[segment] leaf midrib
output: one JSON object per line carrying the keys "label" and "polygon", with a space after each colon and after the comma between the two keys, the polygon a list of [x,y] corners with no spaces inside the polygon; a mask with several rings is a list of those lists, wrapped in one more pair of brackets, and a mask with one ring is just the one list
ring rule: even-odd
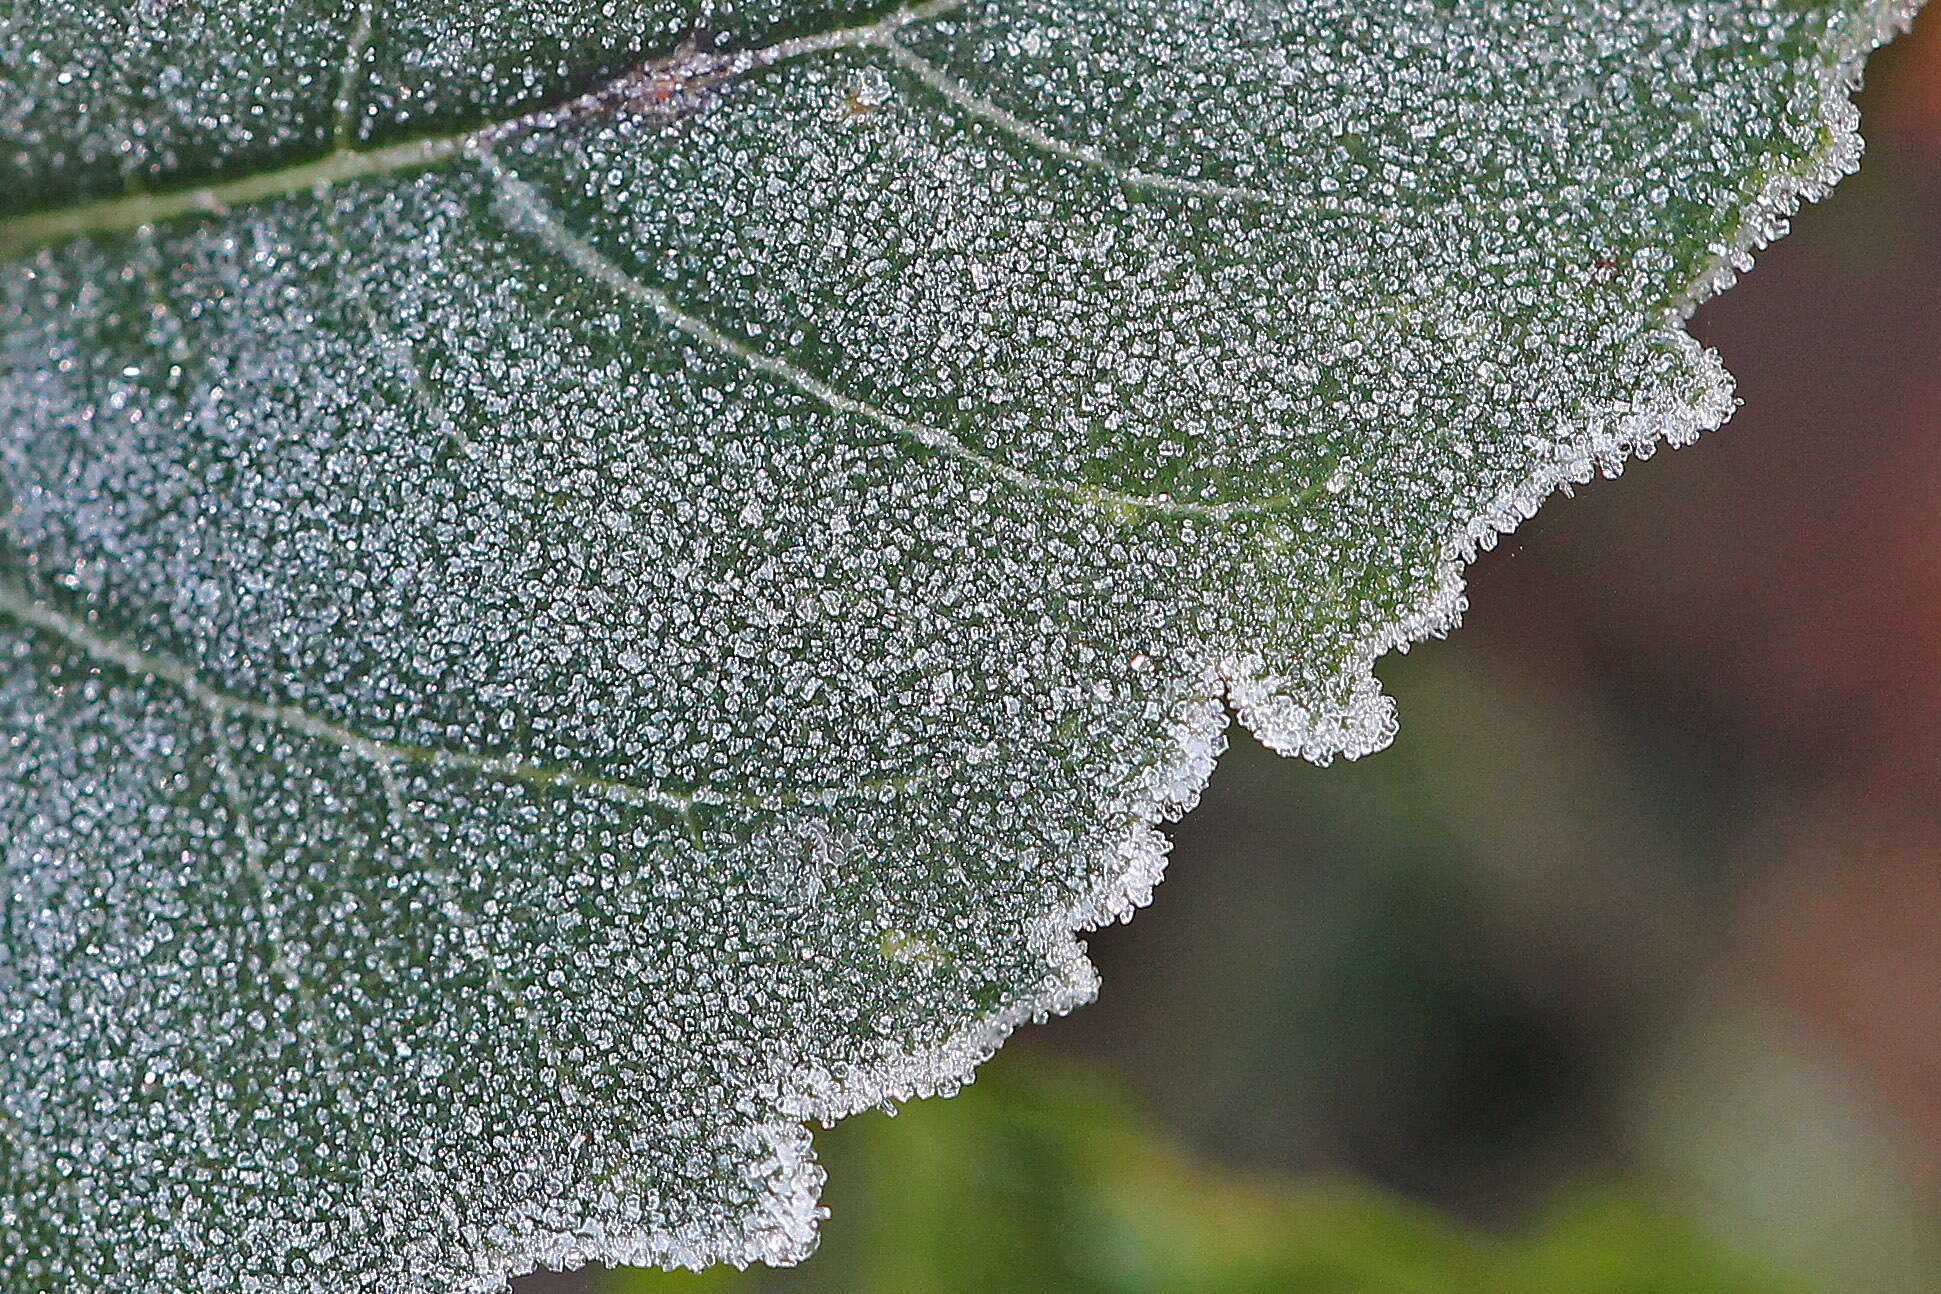
{"label": "leaf midrib", "polygon": [[[354,147],[340,127],[335,148],[322,157],[238,175],[222,181],[91,200],[33,211],[0,221],[0,260],[11,259],[37,248],[92,234],[129,232],[149,225],[198,216],[222,217],[235,207],[377,175],[404,174],[429,168],[470,151],[479,141],[500,139],[519,131],[557,126],[575,105],[597,100],[605,85],[587,94],[459,131],[369,148]],[[844,48],[887,47],[893,34],[907,26],[941,16],[961,6],[966,0],[925,0],[866,23],[793,37],[737,54],[738,76],[813,54]],[[337,111],[342,115],[346,90],[339,89]]]}

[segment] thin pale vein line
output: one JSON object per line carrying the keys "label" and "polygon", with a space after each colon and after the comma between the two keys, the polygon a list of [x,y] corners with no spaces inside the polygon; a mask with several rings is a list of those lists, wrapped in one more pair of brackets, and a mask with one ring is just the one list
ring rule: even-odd
{"label": "thin pale vein line", "polygon": [[0,582],[0,612],[27,626],[51,633],[86,654],[138,677],[151,677],[171,685],[211,712],[253,718],[336,747],[374,764],[401,763],[472,772],[542,786],[590,790],[627,803],[681,812],[696,804],[734,803],[729,797],[681,794],[509,757],[478,755],[413,744],[381,741],[331,722],[298,707],[273,704],[234,696],[208,685],[183,663],[163,654],[142,650],[102,635],[82,621],[35,599],[12,583]]}
{"label": "thin pale vein line", "polygon": [[[0,256],[91,233],[121,231],[192,215],[224,215],[233,207],[365,177],[423,170],[458,155],[471,141],[498,139],[510,133],[556,125],[580,110],[604,106],[610,85],[566,103],[449,135],[425,138],[374,149],[340,148],[315,160],[202,186],[89,201],[70,207],[28,213],[0,222]],[[819,52],[848,47],[881,46],[910,24],[938,17],[960,6],[965,0],[928,0],[867,24],[794,38],[732,56],[731,76]],[[336,107],[345,95],[340,86]]]}
{"label": "thin pale vein line", "polygon": [[933,770],[830,787],[811,787],[765,795],[738,795],[703,789],[686,794],[513,757],[477,755],[418,744],[381,741],[293,706],[279,705],[235,696],[206,684],[185,663],[161,653],[144,650],[103,635],[81,620],[36,599],[16,584],[0,579],[0,615],[55,636],[82,653],[139,678],[151,678],[167,683],[210,712],[256,719],[343,750],[376,766],[407,765],[468,772],[541,787],[588,791],[630,805],[660,809],[676,815],[691,833],[699,834],[693,810],[712,807],[771,808],[826,804],[846,797],[876,797],[886,791],[905,792],[936,780]]}
{"label": "thin pale vein line", "polygon": [[[253,820],[234,761],[231,738],[226,721],[230,712],[208,704],[205,699],[199,698],[208,714],[210,731],[214,747],[214,762],[223,796],[235,818],[236,831],[242,842],[248,871],[260,898],[267,900],[267,846],[254,828]],[[295,970],[281,949],[278,932],[271,933],[272,967],[290,979],[295,978]]]}
{"label": "thin pale vein line", "polygon": [[1059,495],[1111,510],[1218,519],[1300,504],[1306,496],[1293,494],[1264,499],[1208,504],[1120,492],[1081,483],[1061,481],[1029,473],[973,449],[943,429],[903,418],[840,391],[802,367],[756,349],[676,305],[668,294],[635,278],[563,224],[555,211],[526,183],[504,166],[484,143],[475,143],[468,151],[496,186],[500,207],[512,228],[530,233],[583,275],[625,298],[650,309],[666,325],[757,371],[773,376],[815,398],[836,413],[864,418],[923,446],[970,465],[1030,493]]}
{"label": "thin pale vein line", "polygon": [[949,102],[973,116],[995,126],[1040,151],[1106,173],[1129,185],[1181,194],[1262,205],[1309,215],[1326,214],[1312,204],[1298,203],[1284,195],[1265,190],[1195,180],[1127,165],[1096,148],[1067,142],[981,96],[893,38],[887,37],[878,42],[894,63]]}
{"label": "thin pale vein line", "polygon": [[[348,1115],[358,1104],[350,1084],[349,1069],[342,1053],[331,1038],[329,1022],[320,1008],[313,978],[305,976],[287,951],[288,937],[272,895],[272,884],[268,864],[269,846],[254,825],[254,816],[233,756],[235,740],[229,729],[229,715],[205,704],[215,750],[215,763],[223,796],[236,818],[236,829],[244,844],[246,863],[264,919],[264,935],[272,954],[270,969],[282,977],[285,987],[295,995],[298,1010],[310,1026],[313,1042],[322,1058],[327,1079]],[[377,1162],[376,1149],[360,1121],[359,1126],[368,1165]]]}
{"label": "thin pale vein line", "polygon": [[299,1009],[317,1032],[331,1064],[335,1069],[338,1059],[326,1036],[325,1023],[317,1012],[312,992],[286,949],[287,937],[271,896],[271,881],[268,865],[268,845],[254,825],[254,816],[234,759],[234,738],[229,731],[228,714],[205,704],[214,751],[214,762],[222,795],[235,819],[235,829],[243,844],[246,870],[264,916],[264,937],[271,952],[270,969],[282,979],[284,987],[297,995]]}
{"label": "thin pale vein line", "polygon": [[465,455],[475,458],[480,455],[477,445],[451,415],[444,403],[431,389],[414,347],[408,338],[395,335],[385,327],[362,281],[350,268],[351,256],[338,228],[338,211],[333,205],[325,204],[322,225],[326,237],[344,269],[336,280],[363,318],[379,350],[389,366],[396,370],[421,411],[437,431],[449,440]]}
{"label": "thin pale vein line", "polygon": [[[440,900],[452,912],[451,920],[465,935],[475,952],[481,950],[480,924],[475,915],[464,908],[450,879],[434,862],[433,852],[418,829],[416,817],[409,812],[395,773],[396,764],[380,762],[374,767],[387,803],[387,809],[414,860],[424,865],[423,873],[437,890]],[[515,1004],[517,995],[488,948],[483,950],[489,984],[503,1001]]]}
{"label": "thin pale vein line", "polygon": [[[268,863],[269,847],[254,825],[254,816],[234,759],[234,738],[229,731],[229,714],[204,703],[214,748],[214,762],[222,795],[234,816],[236,832],[243,844],[246,871],[263,911],[264,923],[263,935],[271,953],[269,969],[282,979],[284,987],[297,995],[299,1009],[322,1037],[326,1030],[305,980],[286,949],[287,937],[278,912],[272,901]],[[335,1053],[324,1040],[328,1059],[335,1063]]]}
{"label": "thin pale vein line", "polygon": [[373,32],[376,0],[361,0],[354,27],[347,41],[346,51],[333,105],[335,123],[334,136],[337,148],[341,151],[351,148],[357,143],[356,114],[360,108],[357,82],[361,75]]}

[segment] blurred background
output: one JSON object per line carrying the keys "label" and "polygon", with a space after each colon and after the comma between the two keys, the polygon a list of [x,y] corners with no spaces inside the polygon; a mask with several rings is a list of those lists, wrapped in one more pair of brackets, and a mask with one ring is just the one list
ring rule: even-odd
{"label": "blurred background", "polygon": [[1553,503],[1474,567],[1466,625],[1379,668],[1403,716],[1396,745],[1360,763],[1321,770],[1266,754],[1238,729],[1200,808],[1178,826],[1166,882],[1135,922],[1089,938],[1105,987],[1096,1005],[1018,1034],[958,1098],[859,1116],[817,1137],[830,1177],[821,1252],[792,1272],[582,1273],[525,1279],[518,1294],[763,1290],[1862,1291],[1941,1291],[1941,12],[1930,11],[1911,35],[1875,56],[1863,96],[1866,164],[1692,324],[1737,375],[1744,406],[1726,429]]}

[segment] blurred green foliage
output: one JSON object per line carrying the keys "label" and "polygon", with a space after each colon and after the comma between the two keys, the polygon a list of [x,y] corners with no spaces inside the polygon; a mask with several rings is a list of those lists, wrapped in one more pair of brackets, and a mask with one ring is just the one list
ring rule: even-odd
{"label": "blurred green foliage", "polygon": [[978,1081],[952,1100],[915,1103],[892,1118],[875,1113],[851,1120],[819,1139],[831,1174],[822,1249],[806,1265],[789,1271],[619,1272],[608,1277],[608,1294],[780,1290],[896,1291],[1283,1291],[1322,1294],[1767,1294],[1808,1288],[1719,1252],[1698,1229],[1646,1195],[1614,1188],[1578,1190],[1506,1234],[1493,1234],[1391,1193],[1347,1182],[1297,1181],[1220,1172],[1197,1163],[1154,1132],[1110,1076],[1031,1057],[1012,1048],[979,1071]]}

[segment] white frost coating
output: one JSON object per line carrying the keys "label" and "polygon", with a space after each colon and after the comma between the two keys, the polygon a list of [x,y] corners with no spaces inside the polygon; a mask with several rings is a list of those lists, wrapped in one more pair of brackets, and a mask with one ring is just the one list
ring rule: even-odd
{"label": "white frost coating", "polygon": [[[1784,235],[1801,204],[1823,198],[1838,181],[1858,169],[1863,148],[1858,110],[1850,96],[1860,85],[1866,60],[1873,50],[1907,30],[1922,0],[1898,0],[1874,6],[1843,28],[1830,53],[1816,96],[1824,142],[1804,166],[1774,170],[1727,240],[1713,248],[1714,256],[1665,314],[1663,340],[1687,356],[1701,377],[1696,398],[1668,394],[1629,408],[1613,408],[1586,418],[1585,425],[1558,439],[1555,461],[1489,503],[1466,523],[1454,551],[1442,565],[1419,608],[1369,640],[1362,657],[1344,675],[1363,694],[1374,682],[1373,665],[1382,656],[1428,637],[1444,636],[1458,625],[1466,605],[1462,568],[1530,517],[1554,492],[1589,482],[1597,472],[1614,479],[1631,457],[1648,458],[1660,444],[1682,449],[1725,422],[1736,408],[1733,380],[1715,351],[1701,346],[1682,326],[1702,303],[1729,287],[1753,265],[1753,253]],[[1285,753],[1297,748],[1263,736],[1263,743]],[[1388,720],[1387,736],[1368,749],[1377,749],[1393,735],[1393,719]],[[1373,715],[1368,707],[1350,706],[1349,715]]]}
{"label": "white frost coating", "polygon": [[[1773,175],[1729,244],[1667,317],[1665,337],[1705,375],[1698,400],[1604,411],[1559,438],[1554,463],[1488,505],[1464,527],[1456,556],[1442,568],[1420,610],[1373,638],[1364,655],[1340,675],[1338,707],[1309,709],[1287,695],[1258,658],[1230,661],[1216,673],[1236,716],[1268,748],[1325,765],[1334,757],[1358,758],[1388,746],[1398,730],[1394,702],[1382,692],[1372,667],[1382,655],[1455,628],[1465,607],[1462,567],[1530,517],[1552,493],[1603,475],[1615,478],[1630,457],[1647,458],[1660,443],[1681,449],[1722,424],[1735,408],[1731,378],[1714,351],[1699,346],[1681,326],[1695,309],[1752,267],[1752,253],[1787,232],[1787,219],[1803,202],[1817,200],[1858,167],[1862,148],[1858,113],[1850,99],[1870,51],[1908,28],[1918,3],[1882,9],[1873,28],[1849,43],[1826,78],[1822,106],[1828,145],[1808,170]],[[1052,915],[1038,934],[1051,963],[1067,971],[1062,988],[969,1029],[937,1052],[911,1062],[914,1077],[876,1077],[842,1088],[810,1076],[800,1081],[814,1097],[801,1114],[831,1121],[883,1103],[954,1092],[1021,1022],[1068,1012],[1095,996],[1099,982],[1074,935],[1115,920],[1127,921],[1151,900],[1170,845],[1155,827],[1178,819],[1196,803],[1225,744],[1217,702],[1196,704],[1177,734],[1178,760],[1167,766],[1140,820],[1116,849],[1099,891],[1079,906]]]}
{"label": "white frost coating", "polygon": [[[1172,755],[1149,770],[1145,782],[1121,808],[1131,820],[1124,836],[1111,846],[1094,888],[1071,905],[1051,913],[1027,931],[1027,944],[1048,969],[1049,989],[984,1018],[924,1054],[898,1056],[875,1070],[840,1078],[820,1068],[790,1073],[779,1081],[777,1103],[794,1118],[832,1122],[867,1109],[899,1101],[954,1094],[1019,1025],[1061,1015],[1094,999],[1101,982],[1076,935],[1117,921],[1129,922],[1138,908],[1148,904],[1163,873],[1170,842],[1156,828],[1180,818],[1195,805],[1225,744],[1226,710],[1217,692],[1189,704],[1186,717],[1171,732]],[[803,1248],[787,1260],[806,1257],[814,1241],[805,1232]],[[778,1124],[777,1133],[800,1125]]]}
{"label": "white frost coating", "polygon": [[[743,6],[746,41],[717,54],[686,48],[609,82],[613,50],[674,50],[685,7],[438,0],[422,6],[197,5],[131,32],[81,3],[0,3],[0,62],[36,77],[0,107],[0,443],[0,1192],[0,1287],[487,1289],[537,1265],[793,1261],[812,1246],[820,1178],[802,1122],[956,1088],[1018,1023],[1075,1007],[1098,987],[1077,935],[1148,902],[1176,818],[1211,773],[1229,708],[1272,747],[1319,761],[1378,749],[1396,726],[1373,661],[1457,620],[1463,564],[1552,492],[1724,420],[1730,379],[1679,323],[1858,156],[1845,90],[1904,4],[1367,5],[988,0],[761,34],[788,13]],[[278,66],[338,69],[285,85]]]}

